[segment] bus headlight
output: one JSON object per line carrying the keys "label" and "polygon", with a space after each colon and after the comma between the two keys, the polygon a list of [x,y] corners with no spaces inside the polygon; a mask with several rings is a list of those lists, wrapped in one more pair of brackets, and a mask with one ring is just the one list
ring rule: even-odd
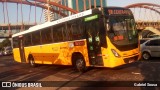
{"label": "bus headlight", "polygon": [[115,57],[120,57],[120,55],[115,51],[117,50],[112,49],[111,50]]}

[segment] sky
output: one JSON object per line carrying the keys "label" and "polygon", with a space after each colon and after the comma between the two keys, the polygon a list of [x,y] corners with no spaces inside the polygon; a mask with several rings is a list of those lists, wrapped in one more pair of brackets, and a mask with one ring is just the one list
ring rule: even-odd
{"label": "sky", "polygon": [[149,3],[160,4],[160,0],[107,0],[108,4],[106,5],[111,6],[119,6],[123,7],[131,4],[138,3]]}
{"label": "sky", "polygon": [[[22,5],[22,10],[23,16],[21,13],[21,6],[19,3],[18,8],[18,17],[19,17],[17,20],[17,4],[14,3],[14,4],[7,3],[7,6],[9,18],[9,22],[15,23],[19,22],[17,23],[23,23],[21,22],[28,23],[35,23],[35,21],[38,22],[44,22],[44,18],[43,16],[41,20],[40,18],[42,13],[42,9],[38,7],[35,8],[33,5],[31,8],[31,12],[30,11],[30,6],[26,5]],[[160,4],[160,0],[107,0],[107,6],[115,6],[124,7],[131,4],[138,3],[149,3]],[[4,24],[3,6],[2,2],[1,4],[0,2],[0,24]],[[8,21],[7,16],[6,3],[4,5],[5,9],[4,7],[5,11],[5,22],[7,25]],[[30,21],[29,18],[29,11],[31,14],[30,15]],[[36,11],[38,13],[35,13],[35,9]],[[23,22],[21,18],[23,17]],[[36,20],[35,18],[36,16]]]}
{"label": "sky", "polygon": [[[5,15],[5,22],[4,20],[3,9],[3,5],[4,4],[0,3],[0,25],[6,23],[4,24],[8,24],[7,15],[7,11],[6,9],[8,9],[9,21],[10,22],[15,24],[24,22],[25,23],[35,23],[35,21],[39,23],[43,23],[44,21],[44,16],[42,15],[43,16],[42,19],[40,19],[42,11],[42,9],[38,7],[31,6],[31,12],[30,10],[30,6],[26,5],[22,5],[22,10],[23,16],[21,13],[21,6],[19,3],[18,8],[18,20],[17,17],[17,4],[13,3],[15,4],[8,3],[4,3]],[[124,7],[131,4],[138,3],[147,3],[160,4],[160,0],[107,0],[107,6],[113,6]],[[155,13],[151,11],[148,10],[148,11],[138,9],[134,9],[137,11],[132,13],[136,14],[135,15],[136,20],[142,19],[146,20],[148,19],[146,18],[151,19],[151,16],[155,18],[152,19],[158,20],[156,19],[160,19],[160,14],[159,16]],[[31,13],[30,16],[30,21],[29,18],[29,12]],[[141,11],[143,13],[138,13]],[[23,22],[21,18],[23,17]],[[144,15],[146,16],[144,19]],[[37,13],[34,12],[36,11]],[[7,8],[6,7],[7,4]],[[151,13],[153,14],[150,14]],[[140,15],[141,14],[143,15]]]}

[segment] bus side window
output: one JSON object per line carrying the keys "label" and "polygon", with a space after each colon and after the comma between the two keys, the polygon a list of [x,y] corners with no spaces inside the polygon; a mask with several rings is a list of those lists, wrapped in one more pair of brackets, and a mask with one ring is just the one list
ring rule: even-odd
{"label": "bus side window", "polygon": [[53,38],[54,42],[62,42],[63,40],[63,31],[62,33],[63,27],[62,26],[58,26],[58,27],[53,28]]}
{"label": "bus side window", "polygon": [[25,34],[24,37],[24,46],[31,46],[32,45],[31,40],[31,34]]}
{"label": "bus side window", "polygon": [[42,44],[48,44],[52,42],[51,29],[52,28],[46,28],[42,30],[41,29],[42,42]]}
{"label": "bus side window", "polygon": [[80,22],[81,23],[76,23],[76,22],[72,24],[71,27],[72,34],[72,38],[75,40],[83,39],[84,37],[84,28],[82,23]]}
{"label": "bus side window", "polygon": [[73,37],[75,41],[76,40],[78,39],[78,34],[76,33],[77,29],[77,25],[76,24],[72,24],[71,26],[72,34],[72,39]]}
{"label": "bus side window", "polygon": [[66,29],[68,36],[68,40],[73,40],[72,35],[72,31],[71,24],[67,24],[67,31]]}
{"label": "bus side window", "polygon": [[65,23],[63,27],[63,41],[67,41],[70,40],[69,33],[70,30],[68,30],[68,27],[66,23]]}
{"label": "bus side window", "polygon": [[86,38],[85,33],[85,27],[83,22],[81,21],[78,25],[79,31],[81,35],[81,39],[82,39]]}
{"label": "bus side window", "polygon": [[41,43],[40,31],[36,31],[32,33],[32,41],[33,45],[40,45]]}
{"label": "bus side window", "polygon": [[19,40],[18,42],[18,37],[14,37],[13,40],[13,48],[18,48],[18,44]]}

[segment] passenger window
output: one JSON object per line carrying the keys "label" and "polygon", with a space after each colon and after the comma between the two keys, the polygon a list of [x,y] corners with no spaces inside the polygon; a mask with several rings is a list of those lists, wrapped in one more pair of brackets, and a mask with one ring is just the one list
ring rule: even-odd
{"label": "passenger window", "polygon": [[71,26],[72,38],[75,40],[83,39],[85,35],[84,34],[85,30],[84,32],[84,27],[82,22],[79,23],[75,22],[74,23],[73,22]]}
{"label": "passenger window", "polygon": [[48,44],[52,42],[52,41],[51,28],[46,28],[42,30],[41,29],[42,42],[44,44]]}
{"label": "passenger window", "polygon": [[71,24],[67,24],[67,30],[64,32],[67,32],[68,36],[67,39],[70,40],[68,41],[73,40],[72,33]]}
{"label": "passenger window", "polygon": [[18,37],[14,37],[13,40],[13,48],[18,48],[18,44],[19,46],[18,42],[19,44]]}
{"label": "passenger window", "polygon": [[54,42],[62,42],[63,40],[63,27],[62,26],[58,26],[58,27],[53,28],[53,38]]}
{"label": "passenger window", "polygon": [[41,41],[40,32],[41,31],[36,31],[32,33],[32,41],[33,45],[40,45],[41,43],[40,39]]}
{"label": "passenger window", "polygon": [[66,41],[71,40],[70,35],[69,37],[70,31],[69,27],[70,29],[69,25],[65,24],[64,23],[63,30],[63,41]]}
{"label": "passenger window", "polygon": [[24,46],[31,46],[32,45],[31,40],[31,34],[27,34],[25,35],[24,36]]}

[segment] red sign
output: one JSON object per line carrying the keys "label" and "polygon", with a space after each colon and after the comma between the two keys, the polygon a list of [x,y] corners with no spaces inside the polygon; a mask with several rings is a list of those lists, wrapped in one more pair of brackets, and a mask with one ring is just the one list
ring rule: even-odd
{"label": "red sign", "polygon": [[85,42],[83,41],[76,41],[75,43],[74,41],[74,46],[81,46],[85,45]]}
{"label": "red sign", "polygon": [[120,36],[116,36],[114,37],[114,41],[119,40],[123,40],[124,38],[121,34]]}
{"label": "red sign", "polygon": [[130,15],[131,13],[131,11],[129,10],[114,10],[110,9],[108,10],[109,14],[125,14]]}

